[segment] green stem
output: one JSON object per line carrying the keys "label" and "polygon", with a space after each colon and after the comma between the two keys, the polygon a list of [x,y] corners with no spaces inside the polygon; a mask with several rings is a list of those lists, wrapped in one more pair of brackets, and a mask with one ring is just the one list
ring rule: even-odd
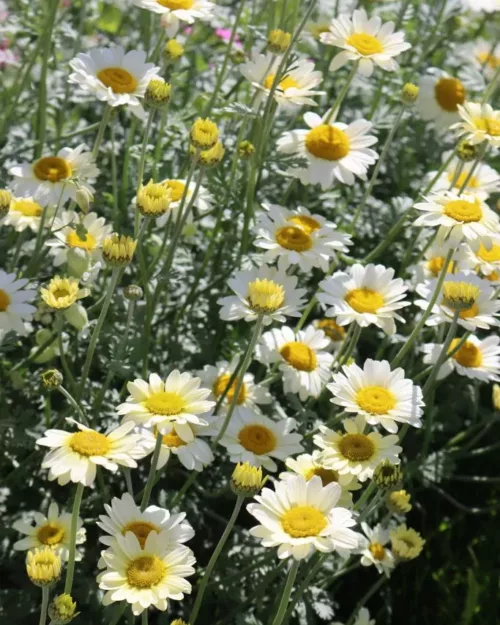
{"label": "green stem", "polygon": [[324,562],[327,554],[321,553],[316,553],[313,560],[311,557],[311,563],[312,565],[307,573],[297,588],[285,612],[283,620],[285,624],[291,616],[296,605],[301,598],[305,590],[309,588],[313,580],[316,576]]}
{"label": "green stem", "polygon": [[388,579],[385,575],[380,575],[379,578],[372,586],[357,604],[350,617],[348,621],[347,620],[347,625],[353,625],[354,622],[360,610],[366,603],[379,589]]}
{"label": "green stem", "polygon": [[244,496],[238,496],[232,514],[222,535],[217,545],[214,550],[202,579],[189,620],[189,625],[194,625],[200,609],[205,591],[212,572],[232,530],[237,518],[244,500]]}
{"label": "green stem", "polygon": [[300,563],[300,561],[294,559],[289,571],[285,585],[282,594],[281,599],[277,613],[272,621],[271,625],[281,625],[284,618],[295,580]]}
{"label": "green stem", "polygon": [[83,483],[78,483],[76,489],[73,505],[70,532],[69,553],[66,576],[64,591],[65,594],[71,594],[73,582],[76,551],[76,538],[79,514],[81,504],[83,495],[84,487]]}
{"label": "green stem", "polygon": [[49,602],[49,586],[42,586],[42,601],[40,613],[39,625],[44,625],[46,624],[48,604]]}
{"label": "green stem", "polygon": [[343,353],[339,352],[338,359],[337,368],[340,369],[348,360],[351,356],[357,344],[360,337],[362,328],[355,321],[352,336],[348,345]]}
{"label": "green stem", "polygon": [[64,317],[62,312],[58,312],[56,315],[56,324],[57,336],[59,352],[59,356],[64,374],[66,376],[71,387],[74,387],[75,381],[74,377],[69,367],[64,350],[63,333]]}
{"label": "green stem", "polygon": [[148,625],[148,612],[147,608],[142,612],[141,619],[141,625]]}
{"label": "green stem", "polygon": [[346,96],[350,86],[358,70],[359,60],[354,62],[345,84],[328,113],[323,122],[325,124],[329,124],[331,119],[335,120],[342,104]]}
{"label": "green stem", "polygon": [[96,159],[104,136],[105,130],[109,122],[112,110],[112,106],[106,105],[101,122],[99,126],[98,132],[95,139],[92,151],[92,155],[94,159]]}
{"label": "green stem", "polygon": [[62,386],[57,387],[58,391],[61,392],[75,409],[77,412],[81,421],[86,424],[88,424],[88,420],[79,405],[70,393]]}
{"label": "green stem", "polygon": [[[143,137],[137,177],[137,193],[143,184],[146,154],[148,141],[155,113],[155,109],[151,109],[148,116],[146,126]],[[138,209],[136,209],[135,218],[134,236],[137,238],[139,230],[140,214]]]}
{"label": "green stem", "polygon": [[372,480],[365,489],[363,493],[354,506],[354,510],[358,511],[362,509],[365,505],[370,497],[372,493],[375,489],[375,485]]}
{"label": "green stem", "polygon": [[459,311],[455,311],[454,315],[452,320],[446,337],[439,355],[433,366],[429,376],[422,390],[425,399],[432,389],[433,385],[441,367],[447,358],[449,348],[455,336],[458,325]]}
{"label": "green stem", "polygon": [[154,483],[163,437],[164,436],[159,431],[156,438],[155,446],[152,459],[149,473],[145,489],[142,497],[141,504],[141,511],[144,511],[148,504],[151,494]]}
{"label": "green stem", "polygon": [[493,78],[484,92],[481,102],[483,104],[487,102],[490,96],[494,95],[497,88],[500,77],[500,68],[498,68]]}

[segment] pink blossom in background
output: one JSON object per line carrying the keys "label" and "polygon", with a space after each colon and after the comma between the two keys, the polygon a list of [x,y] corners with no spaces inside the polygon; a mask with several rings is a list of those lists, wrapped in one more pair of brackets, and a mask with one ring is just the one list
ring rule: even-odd
{"label": "pink blossom in background", "polygon": [[19,57],[16,53],[9,49],[10,42],[6,39],[0,41],[0,69],[8,65],[17,65]]}
{"label": "pink blossom in background", "polygon": [[[226,43],[230,42],[232,30],[228,28],[215,28],[215,35],[219,38]],[[236,34],[233,44],[234,47],[241,48],[242,46],[241,40],[239,38]]]}

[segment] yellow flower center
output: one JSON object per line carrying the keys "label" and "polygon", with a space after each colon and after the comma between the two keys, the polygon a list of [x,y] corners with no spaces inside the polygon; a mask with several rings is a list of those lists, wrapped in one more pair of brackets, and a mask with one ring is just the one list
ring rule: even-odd
{"label": "yellow flower center", "polygon": [[37,538],[39,542],[45,545],[52,546],[60,544],[63,540],[65,536],[65,531],[63,527],[58,524],[49,522],[41,526],[37,531]]}
{"label": "yellow flower center", "polygon": [[62,158],[55,156],[50,156],[46,157],[43,157],[34,163],[33,170],[34,174],[39,180],[48,181],[54,183],[70,178],[72,174],[72,170],[69,162]]}
{"label": "yellow flower center", "polygon": [[305,232],[302,228],[293,226],[285,226],[278,229],[275,236],[278,244],[285,249],[299,252],[303,252],[311,249],[313,244],[312,239],[309,234]]}
{"label": "yellow flower center", "polygon": [[358,313],[376,313],[384,304],[384,297],[378,292],[367,287],[363,287],[358,289],[354,289],[347,292],[344,298],[347,303]]}
{"label": "yellow flower center", "polygon": [[187,10],[191,8],[194,4],[194,0],[157,0],[158,4],[169,9],[173,11],[178,10]]}
{"label": "yellow flower center", "polygon": [[[477,367],[481,366],[483,358],[481,351],[473,342],[466,341],[453,356],[453,359],[461,365],[465,367],[477,368]],[[450,352],[454,350],[460,341],[458,338],[453,340],[448,351]]]}
{"label": "yellow flower center", "polygon": [[[299,87],[299,83],[293,78],[289,76],[285,76],[278,84],[278,88],[284,91],[291,88],[295,88]],[[275,78],[275,74],[269,74],[264,80],[263,84],[266,89],[271,89]]]}
{"label": "yellow flower center", "polygon": [[175,431],[173,428],[170,432],[162,437],[162,444],[170,448],[175,448],[183,446],[187,444]]}
{"label": "yellow flower center", "polygon": [[331,340],[336,342],[341,341],[345,338],[346,333],[344,328],[336,323],[333,319],[321,319],[317,324],[317,328],[323,331]]}
{"label": "yellow flower center", "polygon": [[306,472],[305,478],[308,482],[313,476],[318,476],[321,478],[323,486],[325,486],[331,483],[338,483],[338,472],[328,469],[321,467],[315,467]]}
{"label": "yellow flower center", "polygon": [[78,248],[83,249],[87,251],[91,251],[95,249],[96,245],[96,240],[94,236],[87,232],[82,240],[75,230],[71,230],[66,237],[66,243],[69,247],[74,248]]}
{"label": "yellow flower center", "polygon": [[110,448],[110,443],[107,437],[103,434],[90,430],[86,430],[75,433],[69,438],[69,445],[72,450],[80,455],[88,457],[95,456],[105,456]]}
{"label": "yellow flower center", "polygon": [[[459,175],[454,183],[454,187],[461,190],[469,175],[468,172],[463,171]],[[479,180],[473,174],[469,179],[467,183],[467,188],[475,188],[479,187]],[[454,172],[448,172],[448,179],[450,183],[454,180]]]}
{"label": "yellow flower center", "polygon": [[248,293],[247,297],[250,305],[255,312],[262,313],[272,313],[279,309],[283,304],[285,300],[285,292],[283,286],[271,280],[265,279],[258,279],[248,284]]}
{"label": "yellow flower center", "polygon": [[379,415],[386,414],[396,406],[396,399],[392,392],[385,388],[380,386],[375,385],[365,387],[359,390],[356,395],[356,400],[361,409],[371,414],[375,414]]}
{"label": "yellow flower center", "polygon": [[162,182],[161,184],[169,189],[171,193],[171,202],[176,202],[181,200],[185,188],[185,184],[177,180],[168,179]]}
{"label": "yellow flower center", "polygon": [[321,224],[315,219],[307,215],[297,215],[286,220],[297,225],[309,235],[313,232],[321,228]]}
{"label": "yellow flower center", "polygon": [[167,569],[166,565],[156,556],[142,556],[133,560],[128,566],[126,574],[128,583],[131,587],[141,589],[152,588],[161,582],[165,576]]}
{"label": "yellow flower center", "polygon": [[500,279],[500,275],[498,272],[494,271],[484,276],[485,279],[489,281],[495,282],[499,280]]}
{"label": "yellow flower center", "polygon": [[52,294],[56,300],[63,299],[71,295],[70,291],[64,288],[59,288],[54,290]]}
{"label": "yellow flower center", "polygon": [[376,542],[369,544],[369,550],[374,558],[376,560],[380,561],[384,559],[385,555],[385,549],[382,544]]}
{"label": "yellow flower center", "polygon": [[0,312],[5,312],[8,308],[10,304],[10,297],[7,292],[1,289],[0,290]]}
{"label": "yellow flower center", "polygon": [[367,435],[361,434],[345,434],[342,437],[338,445],[340,453],[346,458],[351,461],[359,461],[363,462],[368,460],[375,454],[375,446],[371,439]]}
{"label": "yellow flower center", "polygon": [[353,47],[362,55],[367,56],[383,52],[383,47],[380,41],[375,37],[367,33],[354,33],[346,39],[345,43]]}
{"label": "yellow flower center", "polygon": [[286,362],[299,371],[307,371],[309,372],[315,370],[317,366],[317,360],[315,352],[310,347],[304,343],[299,341],[287,343],[281,347],[280,354]]}
{"label": "yellow flower center", "polygon": [[493,244],[489,250],[481,243],[477,255],[478,257],[487,262],[496,262],[500,261],[500,244]]}
{"label": "yellow flower center", "polygon": [[482,217],[482,210],[479,202],[471,202],[463,200],[453,200],[444,205],[444,214],[448,216],[456,221],[464,223],[479,222]]}
{"label": "yellow flower center", "polygon": [[346,133],[340,129],[330,125],[322,124],[310,130],[306,136],[305,141],[306,150],[318,158],[330,161],[336,161],[342,159],[349,153],[350,147],[350,142]]}
{"label": "yellow flower center", "polygon": [[148,535],[153,531],[160,533],[161,529],[149,522],[142,520],[137,521],[132,521],[128,523],[123,527],[122,531],[122,535],[124,535],[128,532],[132,532],[137,538],[140,544],[141,548],[144,548]]}
{"label": "yellow flower center", "polygon": [[[213,385],[213,392],[216,398],[220,397],[227,387],[232,374],[223,374],[216,379]],[[236,378],[231,385],[226,395],[226,400],[229,404],[232,402],[236,391],[237,382]],[[247,397],[246,385],[243,383],[241,386],[236,403],[240,405],[244,403]]]}
{"label": "yellow flower center", "polygon": [[[437,277],[440,273],[443,267],[445,260],[445,258],[441,256],[437,256],[428,260],[427,264],[427,268],[433,275]],[[454,271],[455,265],[454,261],[448,264],[447,273],[453,273]]]}
{"label": "yellow flower center", "polygon": [[500,136],[500,120],[495,119],[491,118],[474,118],[473,121],[476,128],[485,132],[491,136]]}
{"label": "yellow flower center", "polygon": [[456,112],[458,109],[458,105],[462,105],[466,97],[466,91],[464,86],[461,81],[455,78],[440,78],[435,85],[434,89],[435,93],[435,97],[440,107],[448,112]]}
{"label": "yellow flower center", "polygon": [[488,65],[491,69],[495,69],[500,67],[500,58],[490,53],[482,52],[476,55],[477,60],[483,65]]}
{"label": "yellow flower center", "polygon": [[11,210],[18,212],[27,217],[40,217],[43,211],[42,207],[37,203],[33,201],[29,200],[21,200],[16,200],[12,203]]}
{"label": "yellow flower center", "polygon": [[144,406],[152,413],[167,416],[177,415],[183,412],[186,407],[186,402],[177,392],[161,391],[151,395],[144,403]]}
{"label": "yellow flower center", "polygon": [[239,443],[248,451],[250,451],[257,455],[261,455],[266,454],[272,451],[276,448],[277,441],[273,432],[268,428],[262,425],[255,424],[244,426],[238,435]]}
{"label": "yellow flower center", "polygon": [[120,67],[108,67],[97,72],[97,77],[106,87],[110,88],[115,93],[121,94],[128,93],[132,93],[136,91],[138,83],[135,77],[128,71]]}
{"label": "yellow flower center", "polygon": [[466,319],[476,317],[479,313],[479,309],[477,305],[478,304],[473,304],[471,307],[466,309],[459,312],[459,317],[463,319]]}
{"label": "yellow flower center", "polygon": [[289,535],[295,538],[301,538],[315,536],[320,534],[328,524],[327,520],[324,514],[318,509],[308,505],[303,505],[289,509],[281,518],[281,524],[284,531]]}

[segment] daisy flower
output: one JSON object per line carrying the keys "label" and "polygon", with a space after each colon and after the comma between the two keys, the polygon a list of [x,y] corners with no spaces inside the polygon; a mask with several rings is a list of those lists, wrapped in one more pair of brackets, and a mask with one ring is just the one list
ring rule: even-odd
{"label": "daisy flower", "polygon": [[[482,381],[500,381],[500,338],[496,336],[491,336],[482,340],[472,334],[452,357],[445,361],[438,372],[437,379],[443,379],[454,371],[461,375]],[[425,354],[423,360],[425,364],[435,364],[442,350],[442,345],[430,343],[422,346],[422,350]],[[455,338],[450,345],[449,352],[453,351],[458,345],[461,339]]]}
{"label": "daisy flower", "polygon": [[449,239],[450,243],[458,244],[462,240],[473,241],[482,237],[492,236],[498,239],[498,232],[500,228],[500,221],[498,216],[477,196],[465,193],[460,194],[450,191],[446,191],[439,193],[434,193],[427,197],[425,202],[415,204],[415,208],[423,213],[415,221],[413,225],[423,227],[439,227],[438,240]]}
{"label": "daisy flower", "polygon": [[256,503],[249,504],[246,509],[259,521],[259,525],[250,529],[250,534],[261,540],[264,547],[278,547],[277,554],[280,559],[292,557],[296,560],[302,560],[315,551],[326,553],[337,551],[344,556],[358,547],[360,535],[351,529],[356,523],[351,512],[344,508],[337,507],[341,492],[340,485],[333,483],[323,486],[320,478],[316,475],[308,481],[300,474],[283,481],[275,482],[275,491],[265,487],[261,493],[255,497]]}
{"label": "daisy flower", "polygon": [[185,519],[186,513],[172,514],[167,510],[151,504],[143,512],[130,494],[124,493],[121,498],[113,497],[111,505],[104,503],[107,515],[100,515],[97,524],[109,536],[100,536],[99,541],[108,547],[113,547],[117,545],[117,536],[125,536],[130,532],[135,536],[139,543],[141,548],[144,548],[148,537],[153,531],[161,535],[165,543],[171,547],[184,543],[192,539],[194,535],[194,531],[190,524]]}
{"label": "daisy flower", "polygon": [[464,58],[470,62],[471,60],[479,71],[483,71],[486,78],[490,81],[494,76],[496,71],[500,66],[500,44],[492,46],[492,42],[487,41],[483,39],[479,39],[474,42],[464,54]]}
{"label": "daisy flower", "polygon": [[[367,608],[362,607],[359,611],[353,624],[354,625],[375,625],[375,619],[370,619],[370,614]],[[331,625],[343,625],[339,622],[335,622]]]}
{"label": "daisy flower", "polygon": [[479,144],[485,141],[495,147],[500,147],[500,110],[494,110],[490,104],[486,104],[465,102],[463,106],[459,105],[458,110],[460,116],[462,120],[451,127],[457,131],[457,136],[465,136],[468,141],[473,144]]}
{"label": "daisy flower", "polygon": [[150,80],[158,77],[159,68],[152,63],[146,63],[146,53],[140,49],[127,52],[120,46],[112,48],[95,48],[86,53],[80,53],[68,63],[73,70],[69,77],[69,82],[77,84],[86,92],[95,96],[98,100],[106,102],[110,106],[115,107],[125,105],[135,108],[143,109],[141,103]]}
{"label": "daisy flower", "polygon": [[149,383],[141,379],[136,379],[126,385],[130,394],[124,403],[120,404],[117,409],[117,413],[124,416],[124,422],[130,422],[147,427],[155,426],[163,434],[171,431],[173,425],[176,432],[186,442],[193,440],[194,435],[190,425],[207,425],[207,421],[199,416],[210,411],[216,403],[207,399],[211,390],[200,387],[201,380],[185,372],[181,373],[177,370],[173,370],[164,381],[156,374],[150,374]]}
{"label": "daisy flower", "polygon": [[321,319],[313,320],[312,324],[316,329],[324,332],[326,337],[329,339],[329,344],[325,349],[336,352],[338,350],[344,341],[346,334],[345,328],[341,326],[333,319],[325,318]]}
{"label": "daisy flower", "polygon": [[264,250],[263,258],[264,262],[272,262],[278,258],[278,266],[285,270],[291,265],[297,264],[302,271],[310,273],[313,267],[320,267],[324,272],[328,271],[330,260],[339,252],[347,253],[351,240],[350,236],[336,231],[335,225],[318,216],[290,211],[279,205],[272,204],[263,206],[267,210],[259,215],[255,228],[257,237],[253,244]]}
{"label": "daisy flower", "polygon": [[[50,504],[46,516],[39,512],[34,512],[34,524],[23,521],[17,521],[13,524],[13,528],[26,536],[12,545],[15,550],[24,551],[39,547],[49,547],[57,551],[63,560],[67,561],[69,556],[72,514],[68,513],[59,514],[59,506],[54,502]],[[86,538],[86,532],[84,528],[82,519],[78,517],[77,522],[76,545],[83,544]],[[77,560],[81,560],[81,555],[77,550],[76,557]]]}
{"label": "daisy flower", "polygon": [[[478,288],[479,292],[477,299],[471,307],[460,311],[457,321],[459,325],[470,331],[474,331],[478,328],[488,330],[492,326],[500,325],[500,321],[497,319],[500,309],[500,300],[494,297],[495,292],[489,281],[480,278],[469,272],[461,272],[447,277],[446,282],[464,282]],[[454,311],[446,305],[442,296],[436,302],[425,325],[434,326],[443,323],[450,323],[454,316]],[[415,305],[425,310],[427,307],[436,287],[436,280],[430,280],[416,286],[416,291],[422,298],[415,301]]]}
{"label": "daisy flower", "polygon": [[380,525],[375,526],[372,530],[366,523],[360,523],[365,535],[361,540],[360,550],[361,556],[361,565],[368,566],[374,565],[379,573],[383,573],[389,577],[391,571],[395,566],[395,560],[393,554],[386,546],[390,539],[390,530],[384,528]]}
{"label": "daisy flower", "polygon": [[132,532],[127,532],[125,536],[116,535],[116,544],[101,554],[106,568],[97,578],[100,588],[105,591],[102,602],[105,606],[117,601],[125,601],[130,604],[134,614],[139,615],[151,605],[164,612],[168,606],[168,599],[181,601],[186,593],[191,593],[191,585],[185,578],[195,573],[193,566],[196,561],[190,549],[182,545],[173,545],[165,540],[168,531],[159,533],[153,531],[147,536],[143,549],[138,539]]}
{"label": "daisy flower", "polygon": [[263,265],[259,268],[243,271],[237,271],[227,284],[236,295],[221,298],[217,301],[222,307],[220,313],[221,319],[228,321],[243,319],[248,322],[256,320],[259,316],[263,314],[263,324],[268,325],[274,321],[285,322],[287,316],[296,317],[300,316],[299,310],[304,306],[306,289],[296,289],[298,280],[296,276],[288,276],[281,270]]}
{"label": "daisy flower", "polygon": [[302,436],[294,431],[296,427],[296,421],[291,418],[286,418],[276,422],[261,414],[246,408],[241,408],[238,412],[233,414],[226,431],[220,442],[227,450],[230,455],[230,462],[241,463],[247,462],[253,466],[262,467],[271,472],[277,471],[277,465],[273,458],[283,461],[289,456],[296,454],[303,450],[301,443]]}
{"label": "daisy flower", "polygon": [[372,123],[363,119],[347,124],[338,122],[326,123],[323,118],[314,113],[308,112],[303,117],[309,129],[298,129],[286,132],[278,139],[277,146],[279,152],[304,157],[308,163],[306,168],[290,168],[290,173],[304,184],[320,184],[324,190],[330,188],[336,180],[344,184],[353,185],[356,176],[363,180],[367,180],[368,167],[374,164],[379,155],[369,147],[377,142],[377,138],[368,134],[372,127]]}
{"label": "daisy flower", "polygon": [[312,477],[317,476],[321,479],[323,486],[333,483],[338,483],[342,490],[338,503],[340,507],[352,508],[353,504],[352,495],[352,491],[360,490],[361,486],[355,477],[347,474],[341,475],[336,471],[327,468],[322,464],[319,450],[315,450],[312,455],[307,453],[299,455],[295,458],[287,458],[285,463],[289,471],[280,473],[279,480],[286,480],[297,474],[303,476],[308,482]]}
{"label": "daisy flower", "polygon": [[[210,447],[200,436],[209,436],[214,433],[211,429],[204,425],[188,423],[187,427],[192,431],[187,440],[183,440],[182,434],[185,436],[185,427],[181,432],[177,432],[176,425],[172,424],[165,429],[165,433],[162,436],[162,441],[157,468],[160,469],[166,465],[169,459],[171,454],[174,454],[185,468],[189,470],[201,471],[207,466],[213,462],[214,456]],[[153,433],[147,431],[143,431],[144,443],[149,452],[153,452],[156,444],[157,431],[155,427]]]}
{"label": "daisy flower", "polygon": [[490,281],[495,282],[500,279],[500,241],[494,242],[486,238],[484,241],[471,241],[469,245],[465,246],[464,256],[469,268],[473,269],[480,272],[484,278]]}
{"label": "daisy flower", "polygon": [[[163,227],[167,222],[169,218],[176,219],[186,185],[187,181],[183,179],[165,179],[160,184],[168,189],[171,194],[171,199],[169,208],[166,214],[157,219],[156,224],[159,227]],[[208,212],[212,207],[214,200],[211,194],[204,186],[200,185],[197,192],[193,205],[202,213]],[[197,186],[197,182],[190,182],[186,192],[184,208],[188,205],[192,197]],[[192,222],[192,211],[190,211],[187,222]]]}
{"label": "daisy flower", "polygon": [[[285,72],[277,86],[274,95],[275,101],[285,109],[294,110],[303,105],[317,106],[312,97],[325,94],[323,91],[316,91],[315,88],[322,82],[323,78],[321,71],[315,71],[313,62],[303,59],[299,59]],[[257,106],[263,98],[267,99],[274,81],[276,72],[281,62],[281,58],[270,52],[263,54],[254,49],[249,60],[239,66],[239,70],[248,81],[261,92],[261,96],[256,99]]]}
{"label": "daisy flower", "polygon": [[344,49],[334,57],[329,66],[329,71],[333,72],[351,61],[359,61],[358,72],[366,77],[371,76],[374,68],[374,63],[386,71],[397,71],[400,65],[393,59],[412,46],[404,41],[404,31],[394,32],[394,25],[392,21],[383,24],[380,17],[374,16],[369,19],[364,8],[353,11],[352,19],[346,15],[340,15],[338,19],[332,19],[328,32],[320,34],[320,41],[324,44]]}
{"label": "daisy flower", "polygon": [[424,120],[430,120],[434,121],[436,125],[443,128],[447,128],[459,119],[458,106],[464,104],[467,93],[466,88],[461,80],[440,69],[431,68],[428,74],[424,75],[420,80],[419,87],[419,92],[416,104],[417,109]]}
{"label": "daisy flower", "polygon": [[89,261],[93,264],[102,260],[101,250],[103,241],[111,235],[113,230],[112,225],[106,225],[105,219],[92,212],[82,215],[73,211],[65,211],[55,219],[53,228],[54,238],[47,242],[47,246],[51,248],[54,264],[57,268],[68,261],[73,269],[78,268],[80,274],[88,269]]}
{"label": "daisy flower", "polygon": [[400,368],[391,371],[389,362],[366,359],[362,369],[356,364],[342,366],[342,371],[333,375],[333,383],[327,384],[327,388],[332,394],[332,403],[343,407],[345,411],[362,415],[367,423],[371,425],[380,425],[389,432],[396,433],[398,429],[397,422],[411,425],[417,428],[421,427],[422,409],[424,405],[421,388],[413,384],[410,379],[406,379],[404,370]]}
{"label": "daisy flower", "polygon": [[283,326],[279,329],[275,328],[263,334],[256,349],[256,359],[267,365],[279,363],[279,368],[283,375],[284,393],[297,393],[303,402],[309,397],[318,397],[326,383],[331,377],[331,369],[334,359],[331,353],[324,351],[329,344],[329,340],[322,331],[310,326],[304,331],[294,332],[289,326]]}
{"label": "daisy flower", "polygon": [[[203,370],[197,372],[204,386],[212,389],[212,396],[217,401],[227,387],[231,378],[239,363],[240,358],[237,354],[231,362],[223,361],[217,362],[215,366],[210,365],[206,365]],[[236,403],[235,411],[241,406],[251,408],[256,410],[260,404],[271,404],[272,398],[267,387],[260,384],[256,384],[254,376],[251,372],[246,372],[244,376],[243,381]],[[232,403],[236,389],[238,376],[236,377],[226,395],[220,407],[220,413],[224,414]]]}
{"label": "daisy flower", "polygon": [[95,190],[91,185],[99,174],[99,170],[96,166],[92,154],[86,151],[84,144],[74,148],[63,148],[55,155],[44,156],[32,163],[26,163],[14,166],[9,169],[9,174],[15,177],[12,184],[15,195],[33,200],[43,206],[50,204],[62,205],[69,200],[76,202],[78,189],[82,190],[92,196]]}
{"label": "daisy flower", "polygon": [[17,232],[21,232],[29,228],[34,232],[38,231],[40,225],[43,208],[39,203],[34,201],[32,197],[12,198],[10,209],[1,222],[4,225],[12,226]]}
{"label": "daisy flower", "polygon": [[[439,277],[451,247],[455,248],[455,244],[450,245],[449,241],[440,240],[434,242],[424,251],[423,260],[407,269],[415,274],[415,278],[417,283],[421,282],[426,279],[435,278]],[[447,268],[447,273],[453,273],[465,266],[465,253],[462,247],[453,250],[452,259]]]}
{"label": "daisy flower", "polygon": [[420,554],[424,546],[426,541],[422,539],[421,535],[412,528],[408,528],[405,523],[391,530],[390,535],[391,545],[393,553],[399,560],[408,561],[417,558]]}
{"label": "daisy flower", "polygon": [[317,296],[319,301],[327,307],[326,316],[335,317],[337,323],[342,326],[355,322],[362,327],[373,324],[380,328],[387,334],[393,335],[396,331],[395,320],[405,321],[396,311],[410,304],[403,300],[408,288],[400,278],[394,279],[394,269],[379,265],[370,264],[364,267],[358,263],[349,268],[349,273],[338,272],[319,283],[322,291]]}
{"label": "daisy flower", "polygon": [[113,472],[117,471],[119,465],[131,468],[137,467],[136,460],[144,457],[147,453],[142,444],[140,436],[130,433],[134,427],[133,423],[124,424],[103,434],[87,427],[68,417],[67,422],[76,425],[79,431],[74,433],[55,429],[50,429],[45,432],[44,437],[37,440],[36,444],[51,448],[44,458],[42,468],[49,468],[49,480],[58,480],[59,485],[64,485],[71,481],[77,483],[81,483],[86,486],[91,486],[94,482],[98,465]]}
{"label": "daisy flower", "polygon": [[213,12],[215,8],[215,4],[206,0],[132,0],[135,5],[162,16],[161,22],[170,38],[175,36],[179,28],[181,21],[192,25],[196,20],[205,21],[209,21],[212,17]]}
{"label": "daisy flower", "polygon": [[27,302],[33,302],[37,290],[24,288],[28,283],[28,279],[16,279],[16,273],[8,274],[0,268],[0,330],[4,332],[14,331],[20,334],[26,334],[25,322],[30,321],[33,315],[36,311],[36,307]]}
{"label": "daisy flower", "polygon": [[[452,191],[459,193],[467,179],[467,184],[463,191],[465,193],[478,196],[483,200],[487,199],[490,194],[500,191],[500,177],[496,171],[485,163],[476,164],[472,162],[465,163],[455,156],[447,166],[445,170],[436,181],[433,186],[433,189],[438,192],[447,191],[455,178],[455,174],[460,167],[461,172],[456,179]],[[443,153],[442,159],[444,163],[450,157],[450,151]],[[433,179],[438,171],[433,171],[428,174],[429,180]],[[469,178],[469,173],[473,167],[473,173]]]}
{"label": "daisy flower", "polygon": [[362,482],[372,477],[375,469],[383,460],[388,460],[393,464],[400,464],[399,453],[403,450],[397,443],[399,437],[395,435],[383,436],[377,432],[364,433],[365,423],[363,416],[359,415],[353,419],[346,419],[342,422],[346,433],[332,431],[327,426],[320,425],[320,433],[314,436],[314,443],[323,450],[320,457],[323,465],[328,468],[337,471],[340,475],[349,474],[354,476]]}

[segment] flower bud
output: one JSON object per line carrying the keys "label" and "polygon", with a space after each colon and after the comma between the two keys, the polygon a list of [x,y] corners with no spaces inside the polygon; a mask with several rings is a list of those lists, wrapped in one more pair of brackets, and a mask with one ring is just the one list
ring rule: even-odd
{"label": "flower bud", "polygon": [[388,509],[392,512],[396,514],[405,514],[409,512],[412,508],[411,502],[411,497],[409,493],[405,490],[397,490],[387,493],[385,501]]}
{"label": "flower bud", "polygon": [[165,58],[171,61],[176,61],[181,58],[184,53],[184,46],[179,42],[175,39],[170,39],[165,45],[163,52]]}
{"label": "flower bud", "polygon": [[425,544],[425,541],[418,532],[411,528],[407,528],[406,524],[402,524],[390,532],[391,545],[393,554],[401,561],[409,561],[417,558],[420,554]]}
{"label": "flower bud", "polygon": [[31,582],[40,587],[53,585],[58,581],[61,575],[62,565],[60,555],[55,551],[49,547],[43,547],[45,548],[28,551],[26,563],[26,571]]}
{"label": "flower bud", "polygon": [[143,290],[140,286],[133,284],[126,286],[123,292],[126,299],[130,301],[135,301],[139,300],[143,298]]}
{"label": "flower bud", "polygon": [[244,63],[246,60],[246,55],[243,49],[236,49],[232,51],[231,55],[231,59],[234,64],[237,65]]}
{"label": "flower bud", "polygon": [[289,48],[291,41],[291,33],[279,29],[275,29],[269,32],[267,47],[270,51],[276,54],[283,54]]}
{"label": "flower bud", "polygon": [[495,410],[500,411],[500,386],[499,384],[495,384],[493,385],[492,394],[492,400],[493,406]]}
{"label": "flower bud", "polygon": [[75,200],[80,209],[85,213],[87,213],[89,209],[90,205],[94,200],[94,197],[92,193],[88,188],[80,187],[76,192],[75,196]]}
{"label": "flower bud", "polygon": [[464,162],[470,162],[475,160],[477,156],[478,152],[478,145],[473,144],[469,143],[466,139],[462,139],[458,144],[456,150],[458,158]]}
{"label": "flower bud", "polygon": [[156,184],[151,179],[146,186],[141,185],[137,193],[137,206],[142,215],[152,218],[158,218],[165,214],[169,209],[171,201],[171,192],[169,188],[161,184]]}
{"label": "flower bud", "polygon": [[11,204],[12,198],[11,193],[7,190],[0,190],[0,218],[4,217],[9,211]]}
{"label": "flower bud", "polygon": [[240,142],[238,146],[238,155],[240,159],[245,160],[251,158],[255,151],[255,147],[250,141],[246,140]]}
{"label": "flower bud", "polygon": [[63,380],[63,376],[61,372],[54,368],[43,371],[41,375],[42,382],[45,388],[50,391],[57,388],[62,385]]}
{"label": "flower bud", "polygon": [[480,289],[475,285],[465,282],[459,282],[445,281],[442,289],[443,295],[442,304],[456,312],[470,309],[475,303],[480,294]]}
{"label": "flower bud", "polygon": [[55,597],[48,607],[48,613],[53,625],[65,625],[71,621],[78,613],[75,612],[77,604],[76,603],[69,594],[62,594]]}
{"label": "flower bud", "polygon": [[193,125],[190,132],[190,139],[193,146],[202,150],[208,150],[217,144],[219,137],[219,133],[217,125],[209,119],[198,118]]}
{"label": "flower bud", "polygon": [[109,264],[113,266],[123,266],[131,263],[134,255],[137,244],[137,241],[128,236],[113,233],[112,235],[104,240],[103,245],[102,252],[104,260]]}
{"label": "flower bud", "polygon": [[372,480],[377,487],[382,490],[393,488],[402,482],[402,472],[399,466],[395,465],[388,460],[384,460],[375,468]]}
{"label": "flower bud", "polygon": [[145,91],[144,102],[146,107],[152,109],[160,109],[165,107],[168,103],[170,99],[171,89],[171,85],[160,78],[154,78],[149,83]]}
{"label": "flower bud", "polygon": [[259,493],[266,479],[262,477],[262,470],[259,466],[258,468],[251,465],[246,461],[244,464],[238,463],[233,472],[231,480],[231,489],[236,495],[246,497],[252,497]]}
{"label": "flower bud", "polygon": [[[222,160],[225,154],[225,150],[220,140],[215,146],[208,150],[203,150],[197,154],[197,161],[200,166],[208,168],[217,166]],[[192,156],[196,156],[196,153]]]}
{"label": "flower bud", "polygon": [[401,93],[401,101],[406,105],[411,105],[415,102],[418,97],[419,93],[419,87],[411,83],[406,83],[403,87]]}

